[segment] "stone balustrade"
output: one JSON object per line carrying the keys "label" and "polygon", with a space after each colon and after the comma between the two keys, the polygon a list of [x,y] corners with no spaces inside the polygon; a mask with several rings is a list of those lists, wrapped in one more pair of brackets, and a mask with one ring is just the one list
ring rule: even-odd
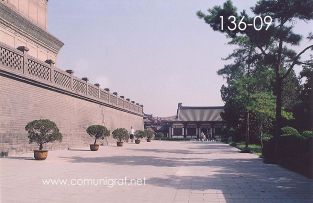
{"label": "stone balustrade", "polygon": [[116,92],[110,93],[108,89],[101,89],[99,84],[93,84],[89,83],[87,78],[81,79],[73,75],[73,71],[68,70],[64,71],[55,66],[52,61],[43,62],[36,59],[27,54],[27,49],[24,53],[22,49],[15,49],[0,42],[0,72],[7,74],[20,80],[54,90],[63,93],[93,102],[97,103],[117,109],[142,116],[143,114],[143,105],[129,101],[128,99],[124,99],[124,96],[119,97]]}

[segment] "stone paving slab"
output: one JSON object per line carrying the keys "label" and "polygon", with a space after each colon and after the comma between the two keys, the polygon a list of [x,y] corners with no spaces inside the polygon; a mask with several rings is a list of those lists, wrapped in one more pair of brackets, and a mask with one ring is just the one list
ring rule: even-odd
{"label": "stone paving slab", "polygon": [[[130,143],[121,148],[113,146],[101,146],[99,151],[92,152],[85,148],[57,151],[49,151],[48,159],[44,161],[34,161],[31,154],[25,154],[18,157],[12,157],[0,159],[0,202],[100,202],[158,202],[162,203],[171,202],[189,203],[194,202],[225,202],[230,203],[241,202],[285,202],[313,202],[313,181],[300,175],[275,165],[264,164],[260,158],[252,154],[239,153],[237,149],[221,143],[154,141],[150,143],[144,142],[138,145]],[[125,177],[144,180],[146,185],[116,185],[112,187],[108,187],[102,184],[85,185],[69,184],[72,179],[77,180],[121,179]],[[67,180],[66,184],[44,184],[43,181],[52,180]]]}

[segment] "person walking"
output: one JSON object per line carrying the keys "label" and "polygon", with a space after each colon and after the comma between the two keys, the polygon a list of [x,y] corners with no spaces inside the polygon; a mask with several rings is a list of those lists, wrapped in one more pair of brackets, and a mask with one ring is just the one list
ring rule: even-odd
{"label": "person walking", "polygon": [[134,137],[135,131],[131,125],[130,136],[130,137],[132,144],[134,141]]}
{"label": "person walking", "polygon": [[205,137],[205,135],[203,131],[202,130],[200,138],[202,142],[204,141]]}

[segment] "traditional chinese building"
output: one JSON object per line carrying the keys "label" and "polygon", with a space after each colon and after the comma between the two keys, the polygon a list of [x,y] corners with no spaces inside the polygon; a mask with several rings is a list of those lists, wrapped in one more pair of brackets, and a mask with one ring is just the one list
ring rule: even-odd
{"label": "traditional chinese building", "polygon": [[225,127],[225,123],[222,118],[221,114],[224,110],[224,106],[208,106],[204,107],[186,106],[182,106],[182,103],[179,103],[176,115],[167,117],[155,117],[149,114],[145,114],[144,118],[145,128],[152,128],[157,132],[161,132],[169,138],[188,139],[199,139],[201,132],[202,132],[208,137],[211,135],[215,137],[220,136],[224,127]]}
{"label": "traditional chinese building", "polygon": [[224,107],[222,106],[214,106],[200,107],[186,106],[182,106],[182,103],[179,102],[176,116],[169,120],[170,124],[168,136],[171,138],[180,138],[195,139],[199,138],[202,131],[206,136],[211,135],[216,136],[221,134],[222,129],[225,124],[221,116],[222,111],[223,113]]}

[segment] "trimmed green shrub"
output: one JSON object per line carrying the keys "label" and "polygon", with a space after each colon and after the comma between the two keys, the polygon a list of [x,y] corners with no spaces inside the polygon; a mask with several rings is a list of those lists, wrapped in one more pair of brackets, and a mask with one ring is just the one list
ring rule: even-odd
{"label": "trimmed green shrub", "polygon": [[304,137],[313,137],[313,131],[303,131],[301,135]]}
{"label": "trimmed green shrub", "polygon": [[282,136],[301,136],[297,129],[294,128],[289,126],[288,126],[281,128],[282,132]]}
{"label": "trimmed green shrub", "polygon": [[268,133],[263,133],[261,137],[262,141],[268,141],[274,137],[270,134]]}
{"label": "trimmed green shrub", "polygon": [[89,126],[86,130],[86,131],[90,136],[95,138],[94,145],[96,144],[97,139],[102,139],[102,141],[105,137],[110,136],[110,132],[105,126],[99,125],[93,125]]}
{"label": "trimmed green shrub", "polygon": [[127,140],[129,136],[128,131],[124,128],[118,128],[116,129],[112,132],[113,138],[117,140],[119,142],[125,141]]}
{"label": "trimmed green shrub", "polygon": [[164,139],[165,136],[164,133],[160,132],[158,132],[155,137],[156,139],[160,140]]}
{"label": "trimmed green shrub", "polygon": [[145,132],[145,137],[147,137],[147,139],[153,139],[154,137],[154,131],[153,130],[149,128],[150,129],[146,129],[144,130]]}
{"label": "trimmed green shrub", "polygon": [[139,140],[146,136],[145,133],[146,132],[142,130],[138,130],[136,131],[134,136],[135,136],[137,140]]}
{"label": "trimmed green shrub", "polygon": [[48,119],[41,119],[39,120],[35,120],[28,123],[25,127],[25,129],[28,133],[29,143],[37,143],[39,147],[39,151],[43,149],[43,144],[55,141],[62,141],[62,134],[60,133],[58,128],[56,124],[52,121]]}

